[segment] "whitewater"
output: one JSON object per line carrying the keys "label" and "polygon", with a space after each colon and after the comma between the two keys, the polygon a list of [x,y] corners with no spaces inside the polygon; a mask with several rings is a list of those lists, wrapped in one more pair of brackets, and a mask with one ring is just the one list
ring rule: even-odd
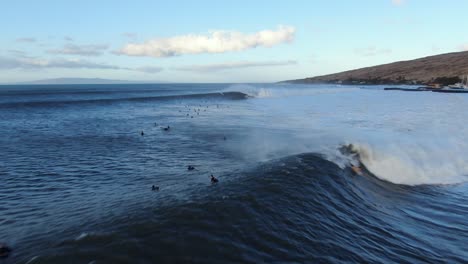
{"label": "whitewater", "polygon": [[352,144],[355,151],[360,152],[360,160],[370,172],[381,179],[398,184],[416,185],[427,184],[453,184],[468,181],[468,140],[468,97],[463,95],[445,95],[433,93],[412,93],[397,91],[383,91],[384,86],[356,86],[324,85],[311,87],[278,84],[270,86],[234,85],[226,89],[241,91],[255,98],[258,110],[268,122],[264,124],[266,129],[271,120],[272,128],[280,126],[291,132],[290,136],[284,134],[284,138],[267,137],[262,133],[263,148],[248,151],[256,153],[262,158],[272,155],[277,156],[309,152],[316,152],[324,154],[332,161],[341,166],[357,163],[336,151],[340,146]]}

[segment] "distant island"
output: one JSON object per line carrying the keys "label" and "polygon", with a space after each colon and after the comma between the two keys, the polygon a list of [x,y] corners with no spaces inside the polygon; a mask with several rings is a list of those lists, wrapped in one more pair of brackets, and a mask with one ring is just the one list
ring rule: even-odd
{"label": "distant island", "polygon": [[133,84],[154,83],[158,83],[160,82],[152,81],[138,81],[120,80],[116,80],[96,78],[56,78],[54,79],[47,79],[25,82],[17,83],[12,83],[14,84],[23,85],[27,85],[54,84],[60,84],[64,85],[75,84]]}
{"label": "distant island", "polygon": [[338,73],[295,80],[284,81],[290,83],[300,83],[304,84],[317,83],[352,84],[367,84],[371,85],[380,84],[416,84],[423,85],[436,84],[445,86],[457,83],[461,81],[461,77],[468,74],[468,51],[451,53],[432,56],[406,61],[402,61],[376,66],[347,71]]}

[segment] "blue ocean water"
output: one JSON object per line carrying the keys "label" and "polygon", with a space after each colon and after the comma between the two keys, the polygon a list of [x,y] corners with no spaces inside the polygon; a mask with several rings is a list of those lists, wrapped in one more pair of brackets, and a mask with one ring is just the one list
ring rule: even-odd
{"label": "blue ocean water", "polygon": [[[468,136],[467,96],[463,94],[409,93],[385,90],[378,86],[289,85],[285,84],[127,84],[123,85],[62,85],[0,86],[0,242],[7,243],[13,250],[11,256],[2,260],[6,263],[158,263],[171,262],[220,263],[299,262],[324,263],[355,262],[442,263],[468,263],[468,257]],[[363,174],[355,174],[350,166],[362,166]],[[210,182],[211,173],[220,180],[216,185]],[[159,186],[159,191],[151,191],[151,185]],[[186,170],[188,165],[195,166],[195,171]]]}

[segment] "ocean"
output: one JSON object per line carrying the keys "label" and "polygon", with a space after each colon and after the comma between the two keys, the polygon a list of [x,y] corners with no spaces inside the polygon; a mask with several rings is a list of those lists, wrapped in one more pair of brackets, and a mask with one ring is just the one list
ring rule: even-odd
{"label": "ocean", "polygon": [[[9,257],[0,259],[0,263],[468,263],[468,95],[419,92],[384,91],[382,86],[303,85],[283,84],[124,84],[120,85],[30,85],[0,86],[0,243],[5,243],[13,249]],[[211,174],[220,181],[211,183]],[[356,173],[352,166],[361,168]]]}

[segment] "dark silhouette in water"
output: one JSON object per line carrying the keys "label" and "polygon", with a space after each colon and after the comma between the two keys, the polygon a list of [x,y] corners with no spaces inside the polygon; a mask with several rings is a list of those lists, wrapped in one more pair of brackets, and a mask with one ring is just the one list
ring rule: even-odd
{"label": "dark silhouette in water", "polygon": [[144,136],[145,135],[143,131],[141,131],[140,135],[141,133],[141,136]]}
{"label": "dark silhouette in water", "polygon": [[168,126],[162,129],[165,131],[169,131],[170,130],[170,126]]}
{"label": "dark silhouette in water", "polygon": [[227,140],[226,136],[224,136],[223,139],[226,140]]}
{"label": "dark silhouette in water", "polygon": [[190,165],[186,168],[190,171],[193,170],[196,168],[194,166]]}
{"label": "dark silhouette in water", "polygon": [[11,251],[11,247],[10,249],[6,244],[0,243],[0,258],[4,258],[8,257]]}
{"label": "dark silhouette in water", "polygon": [[219,181],[215,176],[214,178],[213,174],[211,174],[211,183],[216,183]]}
{"label": "dark silhouette in water", "polygon": [[152,191],[159,191],[159,186],[157,186],[153,185],[152,187]]}

